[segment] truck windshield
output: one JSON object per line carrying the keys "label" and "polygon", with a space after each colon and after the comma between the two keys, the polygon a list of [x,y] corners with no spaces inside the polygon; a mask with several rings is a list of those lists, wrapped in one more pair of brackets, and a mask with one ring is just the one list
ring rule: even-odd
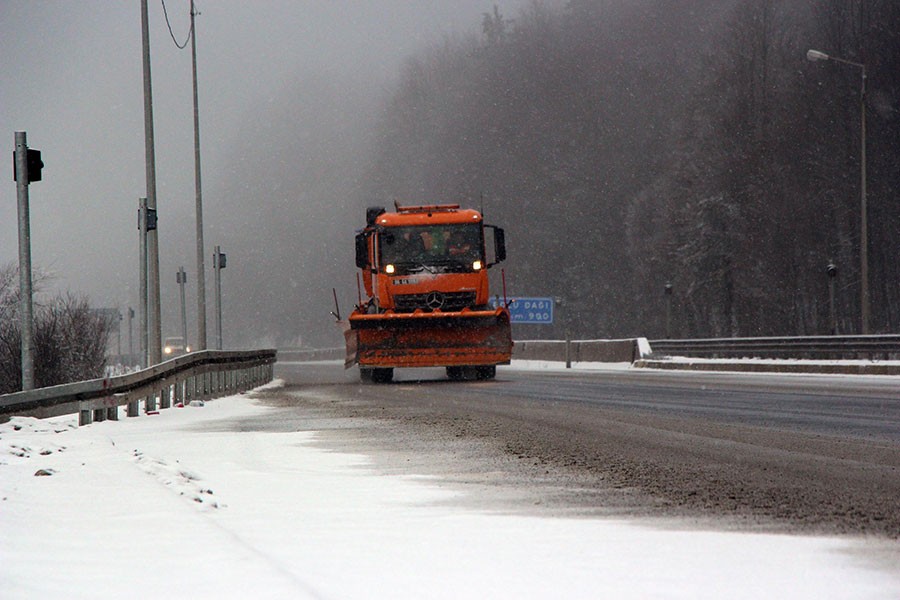
{"label": "truck windshield", "polygon": [[482,251],[483,247],[482,229],[480,224],[474,223],[441,225],[398,227],[392,227],[383,231],[379,237],[380,243],[381,264],[390,264],[401,265],[408,264],[428,266],[450,265],[457,264],[469,267],[476,261],[483,261]]}

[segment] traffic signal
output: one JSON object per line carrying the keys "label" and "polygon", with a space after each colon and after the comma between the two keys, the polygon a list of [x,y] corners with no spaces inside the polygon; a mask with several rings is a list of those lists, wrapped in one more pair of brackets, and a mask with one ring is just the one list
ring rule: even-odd
{"label": "traffic signal", "polygon": [[[42,169],[44,165],[41,158],[41,151],[33,149],[27,149],[26,154],[26,166],[27,170],[25,183],[29,183],[42,180]],[[14,181],[19,182],[19,177],[16,159],[16,152],[13,150]]]}
{"label": "traffic signal", "polygon": [[[145,218],[146,224],[146,230],[149,231],[156,230],[158,222],[157,214],[157,210],[153,208],[146,208],[146,214]],[[141,208],[138,211],[138,228],[140,231],[141,225]]]}

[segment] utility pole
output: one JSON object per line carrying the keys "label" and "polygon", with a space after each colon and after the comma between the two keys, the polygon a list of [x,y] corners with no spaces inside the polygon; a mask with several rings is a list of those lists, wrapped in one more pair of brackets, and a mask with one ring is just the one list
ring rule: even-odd
{"label": "utility pole", "polygon": [[[147,0],[141,0],[144,108],[147,209],[156,211],[157,207],[152,98],[149,31]],[[161,362],[161,323],[158,234],[155,229],[147,232],[147,258],[148,314],[147,319],[148,339],[147,366]]]}
{"label": "utility pole", "polygon": [[198,320],[198,329],[197,350],[205,350],[207,346],[206,315],[206,299],[203,228],[202,213],[202,198],[199,123],[197,70],[196,49],[196,38],[195,15],[199,13],[195,9],[194,0],[191,0],[190,12],[191,22],[192,76],[193,88],[194,144],[195,178],[196,246],[198,280],[197,284]]}
{"label": "utility pole", "polygon": [[17,185],[20,298],[21,360],[21,382],[23,391],[34,390],[33,339],[33,299],[30,230],[29,187],[30,181],[40,181],[42,164],[39,150],[28,150],[26,132],[19,131],[15,133],[14,179]]}
{"label": "utility pole", "polygon": [[185,293],[186,273],[183,267],[179,267],[176,278],[180,288],[181,327],[183,348],[187,351],[188,346],[186,312],[185,301]]}

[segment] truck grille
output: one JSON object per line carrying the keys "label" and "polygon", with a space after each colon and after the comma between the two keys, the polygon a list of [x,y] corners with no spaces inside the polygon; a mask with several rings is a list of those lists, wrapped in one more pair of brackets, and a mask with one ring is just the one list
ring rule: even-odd
{"label": "truck grille", "polygon": [[473,290],[468,292],[432,292],[424,294],[408,294],[395,296],[395,311],[400,312],[412,312],[417,309],[429,311],[437,309],[446,312],[452,312],[461,310],[467,307],[471,307],[475,304],[476,294]]}

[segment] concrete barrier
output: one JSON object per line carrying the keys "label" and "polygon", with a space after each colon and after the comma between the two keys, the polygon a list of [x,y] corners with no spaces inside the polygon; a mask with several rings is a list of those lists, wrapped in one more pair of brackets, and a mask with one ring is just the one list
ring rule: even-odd
{"label": "concrete barrier", "polygon": [[650,354],[649,345],[643,337],[632,339],[608,340],[532,340],[516,341],[513,348],[513,359],[534,360],[584,362],[627,362],[631,363]]}

